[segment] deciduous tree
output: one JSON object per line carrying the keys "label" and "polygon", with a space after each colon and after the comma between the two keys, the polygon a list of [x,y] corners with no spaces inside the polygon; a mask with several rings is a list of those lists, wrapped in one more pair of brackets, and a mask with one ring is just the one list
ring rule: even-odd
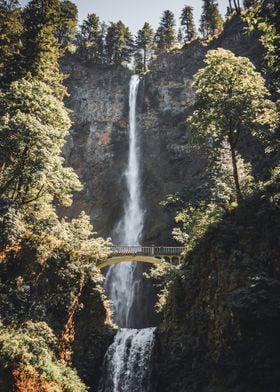
{"label": "deciduous tree", "polygon": [[275,105],[268,99],[269,93],[265,86],[265,82],[261,75],[256,71],[254,66],[248,58],[235,56],[232,52],[222,49],[209,51],[205,59],[206,66],[198,71],[194,77],[194,85],[197,95],[197,100],[193,114],[188,120],[192,130],[192,139],[195,144],[205,148],[213,155],[218,153],[222,144],[226,142],[230,150],[233,176],[237,202],[242,199],[237,160],[237,149],[241,134],[246,131],[261,138],[265,129],[268,131],[275,126],[277,119]]}

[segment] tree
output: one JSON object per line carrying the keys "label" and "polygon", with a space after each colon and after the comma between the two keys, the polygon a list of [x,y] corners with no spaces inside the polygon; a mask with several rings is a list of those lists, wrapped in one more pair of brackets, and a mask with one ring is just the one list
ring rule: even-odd
{"label": "tree", "polygon": [[72,169],[63,167],[64,161],[59,152],[64,144],[64,139],[70,126],[70,122],[67,111],[61,101],[54,97],[52,89],[40,80],[32,78],[30,79],[22,79],[12,83],[10,87],[1,97],[2,102],[0,124],[0,146],[1,150],[0,173],[0,197],[5,196],[23,205],[37,202],[39,199],[49,203],[56,200],[65,205],[71,204],[71,198],[73,190],[80,190],[81,186],[76,175]]}
{"label": "tree", "polygon": [[0,7],[3,8],[4,8],[9,11],[13,11],[20,8],[19,1],[17,0],[0,0]]}
{"label": "tree", "polygon": [[160,23],[155,36],[155,41],[157,45],[157,47],[159,51],[163,51],[170,50],[175,43],[176,41],[175,19],[174,15],[171,11],[167,10],[163,13]]}
{"label": "tree", "polygon": [[80,28],[80,32],[78,36],[78,41],[81,51],[83,57],[87,60],[91,60],[97,64],[102,56],[102,49],[100,45],[101,41],[100,21],[96,14],[89,14],[86,20],[84,20]]}
{"label": "tree", "polygon": [[60,1],[60,13],[59,18],[58,25],[56,29],[56,36],[58,40],[59,45],[62,50],[72,50],[73,45],[76,35],[78,16],[78,10],[75,4],[68,0]]}
{"label": "tree", "polygon": [[0,88],[7,88],[11,82],[20,76],[21,70],[20,66],[22,53],[22,46],[23,24],[21,15],[21,11],[18,7],[18,3],[15,1],[11,2],[5,1],[1,1],[0,4]]}
{"label": "tree", "polygon": [[25,30],[24,35],[24,62],[25,74],[29,73],[33,76],[38,78],[52,88],[54,94],[61,99],[65,96],[66,90],[62,83],[64,77],[60,72],[58,60],[61,54],[58,41],[56,37],[57,26],[59,25],[60,5],[59,0],[31,0],[28,4],[23,13]]}
{"label": "tree", "polygon": [[222,29],[223,24],[223,20],[218,8],[218,4],[213,0],[203,0],[202,13],[200,21],[200,31],[204,38],[208,38],[208,35],[213,35],[218,29],[218,31]]}
{"label": "tree", "polygon": [[237,15],[240,15],[241,11],[240,1],[238,0],[233,0],[234,6],[235,12],[236,10]]}
{"label": "tree", "polygon": [[194,39],[196,35],[195,25],[193,13],[193,7],[189,6],[185,6],[183,10],[182,9],[181,17],[180,17],[182,28],[183,26],[184,38],[185,42],[190,41]]}
{"label": "tree", "polygon": [[132,34],[129,30],[129,28],[124,25],[122,21],[118,21],[116,24],[112,22],[108,28],[106,37],[105,48],[107,63],[110,64],[114,64],[119,65],[123,63],[129,63],[133,54],[134,50],[134,46]]}
{"label": "tree", "polygon": [[237,160],[237,148],[241,133],[248,132],[261,138],[265,129],[274,127],[277,120],[275,105],[268,99],[269,93],[265,85],[265,81],[252,64],[247,58],[235,56],[232,52],[222,49],[208,51],[205,60],[206,66],[195,74],[193,85],[197,93],[197,100],[194,111],[188,120],[192,130],[192,139],[194,144],[206,147],[213,156],[217,155],[223,142],[229,146],[231,156],[232,170],[234,180],[236,197],[238,203],[242,198]]}
{"label": "tree", "polygon": [[279,62],[280,50],[280,22],[279,24],[280,16],[279,2],[274,0],[266,1],[256,0],[254,5],[245,13],[245,18],[249,26],[249,31],[256,29],[261,32],[261,40],[265,49],[265,53],[264,57],[265,63],[265,70],[270,88],[275,96],[279,98],[280,76],[280,66]]}
{"label": "tree", "polygon": [[[146,22],[141,30],[138,31],[136,39],[135,48],[136,46],[136,51],[141,52],[142,52],[143,63],[142,70],[145,73],[147,70],[147,64],[151,57],[154,45],[154,32],[150,24]],[[138,56],[138,59],[140,59],[140,56]]]}
{"label": "tree", "polygon": [[177,38],[177,42],[180,46],[183,42],[183,33],[181,28],[178,29]]}
{"label": "tree", "polygon": [[254,0],[243,0],[244,9],[245,8],[250,8],[252,6],[256,5],[256,2],[258,1]]}

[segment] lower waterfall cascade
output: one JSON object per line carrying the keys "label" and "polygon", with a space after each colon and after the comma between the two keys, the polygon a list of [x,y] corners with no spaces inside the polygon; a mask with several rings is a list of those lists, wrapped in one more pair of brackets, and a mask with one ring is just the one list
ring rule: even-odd
{"label": "lower waterfall cascade", "polygon": [[[134,307],[134,314],[141,311],[141,307],[137,306],[137,299],[138,293],[141,288],[137,263],[129,262],[111,266],[106,274],[105,287],[106,291],[112,302],[113,320],[120,328],[115,337],[114,341],[108,349],[105,356],[103,366],[103,375],[100,381],[98,392],[151,392],[151,365],[155,331],[154,327],[138,329],[132,327],[135,321],[132,315]],[[141,202],[140,151],[136,120],[137,95],[140,79],[138,75],[132,75],[130,83],[129,106],[129,149],[127,169],[125,175],[128,196],[125,202],[124,215],[115,229],[118,235],[118,241],[124,245],[140,245],[144,219],[144,212]]]}
{"label": "lower waterfall cascade", "polygon": [[146,328],[142,329],[120,329],[116,335],[113,343],[109,348],[105,356],[103,367],[104,376],[101,380],[98,392],[151,392],[151,386],[150,382],[151,372],[151,360],[154,343],[154,336],[155,328]]}

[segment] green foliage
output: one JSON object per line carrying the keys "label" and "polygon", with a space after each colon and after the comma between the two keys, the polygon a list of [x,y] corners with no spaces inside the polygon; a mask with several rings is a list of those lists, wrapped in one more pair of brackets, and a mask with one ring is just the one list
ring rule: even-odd
{"label": "green foliage", "polygon": [[84,20],[80,28],[80,31],[78,35],[78,43],[81,54],[84,59],[88,61],[92,61],[95,63],[102,63],[104,47],[104,36],[103,36],[98,16],[95,14],[89,14],[86,20]]}
{"label": "green foliage", "polygon": [[0,327],[0,360],[2,368],[8,368],[13,365],[17,364],[19,371],[32,376],[36,372],[40,379],[48,382],[50,392],[66,391],[69,392],[84,392],[88,390],[79,378],[76,372],[69,367],[64,362],[58,360],[55,353],[58,343],[51,329],[44,322],[34,323],[30,321],[24,324],[21,328],[17,329]]}
{"label": "green foliage", "polygon": [[183,27],[184,37],[185,42],[187,42],[193,40],[196,36],[196,32],[194,19],[193,12],[193,7],[189,6],[185,6],[183,10],[182,11],[180,19],[181,21],[181,26]]}
{"label": "green foliage", "polygon": [[280,22],[279,24],[280,16],[279,3],[273,0],[267,1],[258,0],[254,2],[254,5],[246,11],[244,17],[249,26],[249,31],[252,31],[256,29],[260,31],[262,35],[261,40],[265,48],[265,70],[269,80],[272,91],[279,97],[280,79],[280,67],[279,63],[280,49]]}
{"label": "green foliage", "polygon": [[176,41],[175,19],[174,15],[171,11],[167,10],[165,11],[164,11],[161,19],[160,24],[155,35],[155,42],[157,46],[157,50],[160,52],[163,51],[167,51],[171,49],[174,45]]}
{"label": "green foliage", "polygon": [[148,64],[151,59],[154,47],[154,32],[151,25],[150,24],[146,22],[141,30],[138,31],[135,44],[136,53],[135,54],[135,59],[137,66],[138,72],[143,73],[147,72],[148,68]]}
{"label": "green foliage", "polygon": [[122,21],[119,21],[116,23],[111,22],[108,28],[105,43],[105,47],[107,62],[109,64],[113,64],[120,65],[124,63],[129,63],[133,54],[134,50],[133,38],[129,28],[124,25]]}
{"label": "green foliage", "polygon": [[58,26],[60,21],[59,17],[61,14],[60,4],[58,0],[45,1],[37,0],[31,0],[24,10],[23,14],[25,31],[24,34],[24,60],[25,74],[31,73],[31,75],[38,78],[49,86],[60,100],[66,95],[66,90],[62,83],[64,77],[60,72],[58,61],[60,56],[60,47],[56,35]]}
{"label": "green foliage", "polygon": [[0,194],[5,195],[22,204],[28,204],[43,198],[50,202],[56,200],[68,206],[71,202],[72,191],[82,189],[78,180],[72,169],[63,167],[63,159],[60,155],[60,150],[63,146],[65,137],[70,125],[67,111],[64,107],[62,102],[53,96],[51,88],[44,83],[36,79],[22,79],[12,83],[8,91],[2,95],[2,103],[0,125],[1,167],[0,174]]}
{"label": "green foliage", "polygon": [[211,225],[218,223],[222,218],[225,211],[215,203],[201,202],[195,205],[188,205],[181,211],[177,214],[175,219],[178,224],[182,227],[173,229],[173,235],[175,239],[186,246],[186,251],[188,252],[192,250],[199,242]]}
{"label": "green foliage", "polygon": [[89,218],[83,211],[78,218],[69,222],[63,221],[56,226],[54,230],[54,234],[60,241],[59,248],[68,253],[73,260],[79,263],[93,265],[98,261],[105,260],[109,254],[109,247],[111,243],[109,239],[105,240],[100,237],[96,237],[96,232],[95,234]]}
{"label": "green foliage", "polygon": [[237,164],[236,149],[241,133],[247,131],[263,140],[268,139],[271,131],[277,125],[277,115],[275,105],[268,99],[269,93],[265,86],[265,81],[247,58],[237,57],[232,53],[223,49],[209,51],[205,59],[206,66],[195,74],[193,85],[197,93],[197,100],[193,114],[189,117],[188,121],[191,126],[193,144],[200,148],[205,148],[214,157],[220,152],[220,147],[225,143],[229,146],[232,160],[232,167],[236,191],[236,195],[238,202],[242,197]]}
{"label": "green foliage", "polygon": [[206,38],[210,35],[212,35],[216,33],[214,32],[221,30],[223,26],[223,20],[218,8],[218,3],[214,0],[203,0],[202,12],[200,22],[200,26],[199,30],[203,37]]}
{"label": "green foliage", "polygon": [[68,0],[64,0],[59,3],[60,8],[59,21],[55,33],[60,47],[63,51],[67,50],[72,52],[74,49],[74,43],[76,35],[78,16],[78,10],[75,4]]}
{"label": "green foliage", "polygon": [[23,223],[23,217],[19,210],[17,205],[9,200],[5,199],[0,199],[0,251],[1,251],[8,247],[19,243],[23,237],[25,231],[25,227]]}
{"label": "green foliage", "polygon": [[11,81],[16,80],[21,72],[20,61],[21,63],[23,25],[21,15],[21,10],[17,7],[17,3],[13,3],[2,2],[0,5],[0,89],[7,88],[11,82]]}

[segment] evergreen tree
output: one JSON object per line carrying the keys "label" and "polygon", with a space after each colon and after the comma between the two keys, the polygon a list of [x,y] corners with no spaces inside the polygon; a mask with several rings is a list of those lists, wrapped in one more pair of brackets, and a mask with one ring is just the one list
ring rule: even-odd
{"label": "evergreen tree", "polygon": [[17,0],[0,0],[0,7],[5,9],[9,11],[13,11],[20,8],[19,1]]}
{"label": "evergreen tree", "polygon": [[[150,24],[146,22],[141,30],[138,31],[135,45],[137,53],[138,52],[141,52],[143,61],[142,70],[141,72],[146,72],[147,70],[147,64],[151,57],[154,45],[154,33],[152,28]],[[139,53],[138,53],[137,58],[138,58],[138,62],[140,65],[139,61],[141,57]]]}
{"label": "evergreen tree", "polygon": [[0,89],[9,86],[10,82],[17,79],[21,73],[20,62],[21,64],[22,48],[23,22],[22,23],[21,11],[18,7],[18,1],[1,1],[0,4]]}
{"label": "evergreen tree", "polygon": [[206,38],[210,35],[214,35],[216,30],[221,30],[223,26],[223,20],[218,8],[218,5],[215,0],[203,0],[202,15],[201,14],[200,25],[200,31],[203,37]]}
{"label": "evergreen tree", "polygon": [[86,20],[84,20],[81,26],[79,35],[78,36],[78,41],[80,48],[81,53],[84,59],[88,60],[92,60],[93,62],[97,63],[101,62],[102,52],[103,52],[102,37],[102,33],[100,27],[100,22],[98,16],[95,14],[89,14]]}
{"label": "evergreen tree", "polygon": [[240,15],[241,10],[240,1],[238,0],[233,0],[234,6],[235,12],[236,10],[237,15]]}
{"label": "evergreen tree", "polygon": [[193,7],[189,6],[185,6],[183,10],[180,18],[182,27],[184,32],[184,38],[185,42],[190,41],[194,39],[196,35],[195,25],[193,13]]}
{"label": "evergreen tree", "polygon": [[243,4],[244,8],[249,8],[253,6],[257,5],[258,1],[259,0],[243,0]]}
{"label": "evergreen tree", "polygon": [[177,38],[177,42],[180,46],[183,42],[183,33],[181,28],[178,29]]}
{"label": "evergreen tree", "polygon": [[198,71],[194,78],[194,85],[197,95],[196,109],[188,120],[192,130],[192,140],[196,145],[207,149],[213,156],[218,155],[224,142],[230,149],[233,181],[235,185],[236,200],[239,202],[242,198],[242,192],[240,184],[240,175],[238,170],[237,147],[241,135],[245,130],[262,139],[265,127],[273,129],[278,121],[275,106],[268,98],[269,93],[265,86],[265,82],[261,75],[255,71],[253,64],[246,57],[236,57],[232,52],[222,49],[208,51],[205,61],[206,66]]}
{"label": "evergreen tree", "polygon": [[50,86],[55,94],[62,99],[66,93],[66,89],[62,84],[63,76],[60,72],[58,62],[60,55],[59,43],[56,37],[57,26],[59,25],[60,5],[59,0],[31,0],[24,10],[24,24],[25,28],[24,39],[24,62],[25,72],[35,76]]}
{"label": "evergreen tree", "polygon": [[60,48],[64,50],[72,50],[72,49],[76,35],[78,16],[78,10],[75,4],[68,0],[60,1],[60,13],[59,18],[58,25],[56,29],[56,34]]}
{"label": "evergreen tree", "polygon": [[157,45],[157,47],[159,51],[163,51],[170,50],[175,43],[176,41],[175,19],[174,15],[171,11],[167,10],[163,13],[160,23],[155,36],[155,41]]}
{"label": "evergreen tree", "polygon": [[110,26],[109,26],[107,31],[105,47],[107,63],[110,64],[114,64],[119,65],[123,63],[127,63],[130,62],[132,56],[134,51],[134,47],[133,38],[131,33],[128,28],[124,25],[122,21],[119,21],[116,23],[111,22]]}

